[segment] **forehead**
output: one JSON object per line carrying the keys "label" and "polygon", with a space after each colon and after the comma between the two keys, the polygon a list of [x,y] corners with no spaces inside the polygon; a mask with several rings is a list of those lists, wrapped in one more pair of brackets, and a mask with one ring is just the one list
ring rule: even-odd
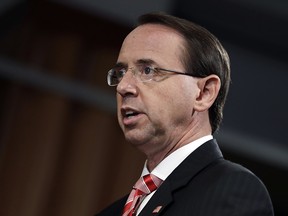
{"label": "forehead", "polygon": [[174,60],[170,63],[175,63],[174,61],[179,61],[182,56],[184,47],[184,40],[182,36],[175,30],[169,27],[163,25],[157,24],[146,24],[138,27],[131,32],[125,39],[123,43],[119,54],[118,61],[128,63],[131,61],[135,62],[141,59],[151,59],[160,64],[162,64]]}

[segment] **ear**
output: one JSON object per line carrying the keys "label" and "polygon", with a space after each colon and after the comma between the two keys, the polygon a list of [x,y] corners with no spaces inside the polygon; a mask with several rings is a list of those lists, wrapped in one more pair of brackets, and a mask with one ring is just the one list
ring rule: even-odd
{"label": "ear", "polygon": [[221,82],[219,77],[217,75],[213,74],[203,78],[199,78],[198,82],[197,83],[199,90],[200,90],[198,94],[195,102],[194,109],[199,112],[201,112],[209,109],[212,105],[217,97],[221,86]]}

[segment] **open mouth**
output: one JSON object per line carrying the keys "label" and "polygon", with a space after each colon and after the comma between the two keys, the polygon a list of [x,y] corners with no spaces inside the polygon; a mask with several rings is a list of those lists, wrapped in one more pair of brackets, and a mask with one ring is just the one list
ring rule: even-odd
{"label": "open mouth", "polygon": [[135,111],[127,111],[124,113],[124,117],[129,119],[130,118],[131,118],[138,115],[139,113]]}

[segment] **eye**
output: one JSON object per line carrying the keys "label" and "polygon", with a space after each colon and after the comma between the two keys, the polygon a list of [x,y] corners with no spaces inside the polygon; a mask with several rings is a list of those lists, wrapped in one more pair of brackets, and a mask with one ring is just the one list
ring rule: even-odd
{"label": "eye", "polygon": [[118,77],[122,78],[125,74],[126,72],[127,71],[123,68],[121,69],[116,70],[117,76]]}
{"label": "eye", "polygon": [[149,75],[153,74],[154,70],[152,67],[146,66],[143,68],[143,72],[145,75]]}

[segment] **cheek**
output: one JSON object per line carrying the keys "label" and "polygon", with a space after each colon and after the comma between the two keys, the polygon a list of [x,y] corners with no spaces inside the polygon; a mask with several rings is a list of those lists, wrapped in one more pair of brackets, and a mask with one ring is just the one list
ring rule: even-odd
{"label": "cheek", "polygon": [[164,121],[167,121],[169,117],[176,112],[177,112],[177,108],[180,101],[179,98],[179,94],[175,94],[177,93],[172,89],[174,88],[167,88],[163,89],[159,89],[159,91],[156,91],[152,93],[149,99],[148,97],[149,103],[149,108],[152,108],[152,114],[155,114],[162,117]]}
{"label": "cheek", "polygon": [[153,103],[158,104],[159,113],[167,115],[171,115],[169,117],[172,115],[178,116],[181,115],[187,115],[185,114],[191,115],[196,98],[196,90],[191,83],[191,82],[187,84],[189,85],[180,86],[182,85],[170,85],[170,87],[165,89],[160,90],[157,94],[155,92],[155,98],[156,98]]}
{"label": "cheek", "polygon": [[121,124],[122,121],[120,120],[122,119],[121,112],[121,108],[122,104],[121,95],[120,97],[117,93],[116,97],[117,103],[117,115],[118,121],[121,127],[122,127]]}

